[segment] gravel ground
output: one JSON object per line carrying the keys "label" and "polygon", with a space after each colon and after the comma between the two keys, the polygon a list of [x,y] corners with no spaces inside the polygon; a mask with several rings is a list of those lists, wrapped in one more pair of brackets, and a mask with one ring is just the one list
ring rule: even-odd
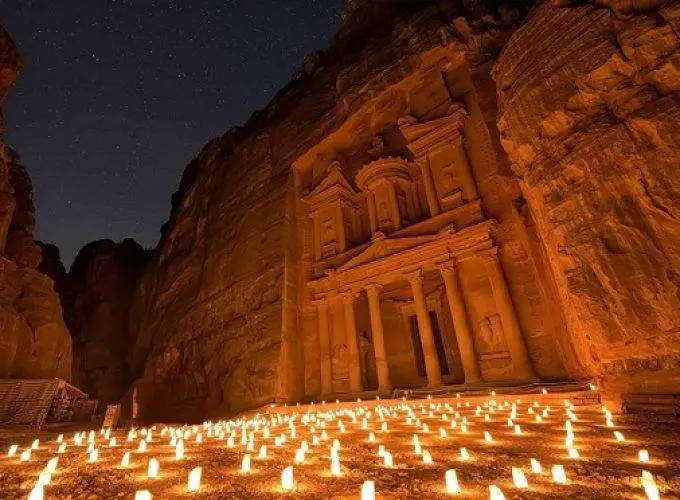
{"label": "gravel ground", "polygon": [[[281,496],[315,498],[357,498],[364,480],[374,480],[378,498],[442,498],[454,496],[445,492],[444,474],[447,469],[456,469],[462,490],[458,498],[488,498],[488,485],[500,486],[506,498],[587,498],[646,499],[640,478],[643,469],[652,473],[662,498],[680,498],[680,426],[673,422],[637,422],[614,418],[614,427],[607,427],[602,409],[593,407],[573,408],[578,420],[573,421],[574,443],[582,458],[569,459],[565,445],[566,408],[563,401],[522,395],[514,423],[521,425],[522,436],[506,423],[515,397],[494,398],[496,411],[485,422],[485,398],[438,399],[410,401],[394,400],[295,407],[269,407],[258,414],[265,417],[298,413],[295,439],[290,439],[288,423],[272,426],[270,438],[264,439],[262,429],[256,431],[251,474],[239,472],[245,446],[240,445],[240,427],[235,434],[235,448],[227,448],[226,438],[207,437],[207,431],[199,425],[204,441],[196,444],[194,433],[185,440],[185,457],[177,461],[162,423],[156,425],[146,453],[136,452],[141,435],[128,443],[128,430],[113,431],[119,446],[111,448],[104,437],[96,430],[97,463],[87,463],[87,435],[81,447],[72,442],[74,428],[40,431],[0,430],[0,498],[26,498],[49,459],[59,455],[58,467],[45,491],[45,498],[133,498],[136,490],[149,490],[155,498],[277,498]],[[329,439],[314,447],[310,425],[301,423],[305,412],[346,412],[325,424]],[[303,439],[310,444],[305,463],[294,465],[295,491],[283,494],[280,485],[280,472],[290,464]],[[336,437],[340,442],[341,476],[331,476],[329,447]],[[199,465],[204,472],[200,492],[187,493],[188,472]],[[511,466],[523,468],[530,486],[521,490],[512,484]],[[418,434],[423,448],[430,452],[434,462],[428,466],[414,451],[412,434]],[[554,463],[565,466],[568,484],[554,484],[549,470]],[[381,443],[394,455],[394,468],[386,468],[376,451]],[[382,433],[374,407],[390,408],[396,416],[384,415],[389,429]],[[147,462],[152,456],[161,461],[158,479],[147,479]],[[362,415],[353,423],[347,412],[362,408],[371,412],[366,429],[362,429]],[[20,462],[19,455],[37,438],[41,443],[28,462]],[[530,473],[530,458],[537,458],[543,466],[543,474]],[[63,433],[67,448],[64,454],[56,455],[58,433]],[[539,413],[550,404],[549,416],[541,423],[535,423],[535,413]],[[119,463],[125,451],[132,451],[130,467],[122,468]],[[650,463],[638,462],[638,451],[643,448],[649,451]],[[268,459],[256,458],[261,444],[268,445]],[[274,447],[274,438],[285,432],[288,438],[282,446]],[[472,457],[467,462],[460,458],[459,447],[466,447]],[[20,445],[16,457],[6,457],[11,443]],[[468,433],[460,432],[462,417],[468,418]],[[414,412],[412,424],[406,424],[407,406]],[[622,432],[626,441],[617,442],[612,431]],[[494,438],[491,443],[484,441],[483,432],[488,430]],[[534,400],[540,403],[534,414],[527,413]],[[416,418],[429,425],[429,432],[416,425]],[[338,429],[338,418],[347,426],[344,434]],[[460,414],[455,428],[450,427],[456,411]],[[442,439],[438,428],[446,427],[448,436]],[[375,432],[376,442],[368,442],[369,432]],[[316,434],[321,439],[321,429],[317,423]],[[483,410],[475,416],[477,404]],[[444,412],[449,420],[441,420]]]}

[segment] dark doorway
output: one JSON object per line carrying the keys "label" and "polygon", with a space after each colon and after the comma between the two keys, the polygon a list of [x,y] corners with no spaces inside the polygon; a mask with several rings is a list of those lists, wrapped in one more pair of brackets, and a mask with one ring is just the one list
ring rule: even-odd
{"label": "dark doorway", "polygon": [[[426,370],[423,347],[421,342],[418,324],[416,314],[409,317],[412,341],[418,375],[422,377],[426,376]],[[432,326],[432,330],[435,346],[442,375],[449,375],[449,369],[444,345],[437,316],[435,311],[429,311],[430,321]]]}

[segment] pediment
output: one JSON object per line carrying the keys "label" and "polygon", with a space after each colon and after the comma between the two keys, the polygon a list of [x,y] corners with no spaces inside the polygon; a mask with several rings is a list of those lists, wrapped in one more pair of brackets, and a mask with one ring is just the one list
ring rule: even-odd
{"label": "pediment", "polygon": [[330,165],[326,176],[314,189],[307,197],[310,201],[330,192],[337,191],[345,192],[349,195],[352,196],[356,195],[356,192],[344,175],[340,166],[339,163],[335,162]]}
{"label": "pediment", "polygon": [[398,238],[388,238],[380,233],[373,238],[370,245],[364,251],[347,262],[337,269],[337,272],[341,272],[358,267],[383,258],[403,252],[434,240],[439,236],[435,235],[429,235]]}

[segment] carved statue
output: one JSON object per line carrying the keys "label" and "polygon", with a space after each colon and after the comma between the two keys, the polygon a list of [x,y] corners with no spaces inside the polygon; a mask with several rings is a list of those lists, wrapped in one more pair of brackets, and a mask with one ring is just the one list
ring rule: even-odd
{"label": "carved statue", "polygon": [[489,352],[496,352],[504,350],[503,330],[498,313],[484,318],[479,324],[478,328],[480,339],[485,348],[484,351]]}

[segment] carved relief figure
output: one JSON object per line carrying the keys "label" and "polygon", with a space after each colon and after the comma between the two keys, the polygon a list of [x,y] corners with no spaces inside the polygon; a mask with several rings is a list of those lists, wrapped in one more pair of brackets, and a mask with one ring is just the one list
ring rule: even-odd
{"label": "carved relief figure", "polygon": [[478,328],[480,342],[482,345],[482,351],[489,353],[497,352],[505,350],[502,325],[498,314],[494,314],[494,315],[486,317],[479,323]]}
{"label": "carved relief figure", "polygon": [[361,371],[363,387],[368,388],[375,387],[377,384],[376,364],[374,348],[368,333],[365,331],[359,336],[361,357],[362,369]]}

